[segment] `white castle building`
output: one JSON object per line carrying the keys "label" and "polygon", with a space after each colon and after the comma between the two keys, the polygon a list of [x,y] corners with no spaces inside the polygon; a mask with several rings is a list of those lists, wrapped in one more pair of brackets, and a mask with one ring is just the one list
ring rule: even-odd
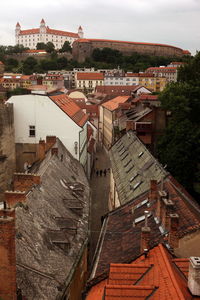
{"label": "white castle building", "polygon": [[69,41],[70,45],[71,44],[76,40],[83,37],[84,34],[81,26],[79,26],[78,31],[78,33],[75,33],[58,30],[52,29],[47,26],[46,25],[44,19],[42,19],[40,23],[40,27],[26,30],[21,30],[21,25],[20,27],[19,21],[16,25],[15,34],[16,40],[16,44],[20,44],[31,49],[36,49],[37,43],[44,42],[42,43],[52,42],[54,45],[56,49],[61,49],[65,41]]}

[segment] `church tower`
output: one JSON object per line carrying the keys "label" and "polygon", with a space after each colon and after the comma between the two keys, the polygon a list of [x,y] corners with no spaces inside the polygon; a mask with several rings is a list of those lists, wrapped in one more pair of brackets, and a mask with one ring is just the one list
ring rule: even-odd
{"label": "church tower", "polygon": [[84,37],[84,33],[82,28],[80,25],[78,29],[78,34],[79,38],[83,38]]}
{"label": "church tower", "polygon": [[21,27],[19,23],[20,22],[17,22],[15,30],[15,32],[16,44],[20,43],[18,41],[18,39],[21,29]]}

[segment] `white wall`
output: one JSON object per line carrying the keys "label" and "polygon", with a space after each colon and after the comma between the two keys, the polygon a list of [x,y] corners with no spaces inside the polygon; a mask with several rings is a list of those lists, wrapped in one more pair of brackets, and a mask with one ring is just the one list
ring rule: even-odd
{"label": "white wall", "polygon": [[129,76],[123,77],[107,76],[105,76],[104,81],[104,85],[132,85],[130,86],[134,85],[138,85],[139,83],[139,77],[127,77]]}
{"label": "white wall", "polygon": [[[22,95],[18,96],[13,96],[7,101],[14,104],[14,115],[15,137],[15,143],[38,143],[40,139],[45,139],[47,135],[54,135],[58,137],[63,143],[70,152],[75,158],[79,159],[79,152],[75,156],[74,143],[75,141],[79,142],[79,133],[82,129],[55,104],[48,96],[38,95]],[[29,137],[29,125],[34,125],[36,129],[36,137]],[[78,145],[79,150],[79,144]]]}

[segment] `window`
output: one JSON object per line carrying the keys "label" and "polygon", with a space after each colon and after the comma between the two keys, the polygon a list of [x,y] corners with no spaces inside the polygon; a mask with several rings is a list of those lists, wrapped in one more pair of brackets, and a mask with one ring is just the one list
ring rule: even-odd
{"label": "window", "polygon": [[29,137],[35,137],[35,126],[31,125],[29,127]]}

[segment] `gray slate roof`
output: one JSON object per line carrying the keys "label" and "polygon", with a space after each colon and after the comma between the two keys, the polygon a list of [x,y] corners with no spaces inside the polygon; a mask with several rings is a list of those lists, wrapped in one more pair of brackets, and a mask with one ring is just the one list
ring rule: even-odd
{"label": "gray slate roof", "polygon": [[88,182],[82,167],[78,161],[74,159],[58,139],[55,147],[58,147],[58,157],[55,155],[51,156],[50,150],[45,159],[30,171],[35,173],[41,175],[41,185],[36,186],[28,193],[26,204],[16,209],[16,223],[17,231],[16,238],[17,272],[17,286],[22,290],[22,294],[28,299],[49,300],[53,299],[62,294],[69,282],[87,241],[88,235],[89,206],[90,192]]}
{"label": "gray slate roof", "polygon": [[154,179],[160,182],[162,178],[165,178],[168,174],[162,166],[151,154],[145,146],[133,132],[129,131],[114,144],[110,150],[110,154],[111,164],[113,174],[120,203],[123,204],[129,201],[145,192],[149,189],[149,179]]}

